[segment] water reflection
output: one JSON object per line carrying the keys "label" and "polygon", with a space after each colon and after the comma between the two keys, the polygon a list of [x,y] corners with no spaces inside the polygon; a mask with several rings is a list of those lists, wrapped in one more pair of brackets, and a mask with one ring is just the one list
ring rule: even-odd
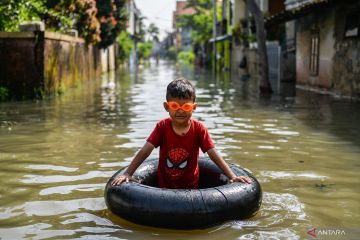
{"label": "water reflection", "polygon": [[[355,227],[359,225],[358,201],[360,197],[358,172],[360,167],[358,160],[360,156],[359,104],[332,100],[328,97],[320,96],[298,90],[296,98],[284,101],[276,97],[269,101],[257,98],[257,85],[253,80],[243,81],[232,76],[219,75],[215,77],[204,69],[195,69],[163,63],[157,66],[143,67],[136,73],[128,73],[126,69],[111,73],[71,91],[59,98],[35,102],[13,102],[0,104],[0,181],[0,239],[42,239],[46,238],[63,239],[266,239],[298,239],[306,237],[308,226],[319,226]],[[103,188],[108,178],[119,168],[127,165],[159,119],[168,116],[162,107],[168,82],[180,75],[187,77],[196,85],[198,106],[194,116],[208,127],[218,149],[228,162],[239,164],[250,170],[261,182],[264,192],[262,208],[256,216],[245,221],[233,221],[202,231],[177,231],[149,228],[129,223],[116,217],[107,210],[103,198]],[[156,149],[151,156],[158,156]]]}

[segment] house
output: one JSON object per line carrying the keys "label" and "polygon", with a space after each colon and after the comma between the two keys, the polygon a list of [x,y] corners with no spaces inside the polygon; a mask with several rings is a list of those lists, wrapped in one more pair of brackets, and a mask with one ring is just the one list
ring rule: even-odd
{"label": "house", "polygon": [[[253,76],[258,76],[258,64],[255,22],[244,0],[234,0],[232,7],[232,36],[233,34],[231,61],[231,67],[233,74],[249,74]],[[280,69],[280,61],[281,45],[284,45],[281,35],[283,34],[283,27],[278,25],[273,25],[267,28],[267,47],[269,67],[269,76],[273,91],[277,94],[280,92],[280,78],[281,74]],[[273,16],[285,10],[284,0],[255,0],[258,6],[265,16]]]}
{"label": "house", "polygon": [[187,51],[192,50],[191,32],[191,28],[180,28],[177,24],[177,17],[184,15],[190,15],[195,14],[196,11],[192,8],[188,8],[186,7],[187,3],[187,1],[180,1],[178,0],[176,3],[176,8],[174,12],[173,13],[173,27],[175,34],[175,47],[177,51]]}
{"label": "house", "polygon": [[221,18],[216,20],[216,24],[215,29],[216,27],[215,36],[210,39],[210,43],[215,43],[214,56],[214,62],[215,60],[214,66],[217,71],[226,71],[230,70],[231,66],[231,51],[232,47],[231,45],[232,41],[231,30],[232,24],[231,26],[232,6],[232,2],[228,0],[218,0],[214,1],[221,9]]}
{"label": "house", "polygon": [[138,36],[140,32],[141,24],[141,13],[139,9],[137,7],[135,3],[135,0],[129,0],[127,3],[128,18],[128,22],[126,31],[127,31],[134,42],[134,48],[132,48],[130,57],[129,62],[130,69],[135,69],[138,63],[136,62],[138,61],[137,56],[137,41],[139,41]]}
{"label": "house", "polygon": [[267,25],[276,25],[284,23],[292,23],[294,35],[292,40],[290,34],[287,34],[287,42],[293,41],[295,46],[295,63],[293,67],[295,72],[296,84],[307,89],[331,93],[336,95],[359,99],[360,97],[360,2],[356,0],[288,0],[285,3],[286,9],[280,13],[267,19]]}
{"label": "house", "polygon": [[128,20],[127,28],[126,30],[130,35],[134,37],[136,34],[140,32],[140,25],[139,25],[141,14],[140,10],[137,7],[135,3],[135,0],[129,0],[127,4]]}

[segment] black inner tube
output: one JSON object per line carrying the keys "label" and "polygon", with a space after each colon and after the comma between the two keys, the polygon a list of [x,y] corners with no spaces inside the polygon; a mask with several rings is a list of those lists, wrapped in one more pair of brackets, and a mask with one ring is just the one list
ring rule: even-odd
{"label": "black inner tube", "polygon": [[260,207],[262,196],[261,188],[256,178],[244,169],[235,165],[231,164],[229,166],[237,176],[245,175],[251,178],[253,182],[251,184],[239,183],[235,183],[229,184],[229,180],[216,165],[214,162],[207,158],[201,158],[199,162],[200,174],[199,189],[160,189],[157,185],[157,173],[158,159],[152,159],[146,160],[136,171],[132,177],[139,180],[140,184],[136,182],[125,183],[118,186],[112,186],[111,183],[114,178],[123,174],[126,170],[126,167],[114,174],[109,180],[105,189],[105,201],[109,209],[120,217],[136,223],[150,226],[177,229],[189,229],[204,228],[218,224],[225,221],[251,217],[257,212]]}

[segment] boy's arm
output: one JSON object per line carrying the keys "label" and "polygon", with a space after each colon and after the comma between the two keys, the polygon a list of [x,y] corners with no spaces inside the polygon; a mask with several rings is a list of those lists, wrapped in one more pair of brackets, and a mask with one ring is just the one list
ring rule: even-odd
{"label": "boy's arm", "polygon": [[128,182],[134,179],[132,177],[133,174],[136,170],[151,153],[154,148],[154,147],[151,143],[147,142],[146,142],[139,152],[137,153],[124,174],[118,177],[113,180],[112,185],[119,185],[124,182]]}
{"label": "boy's arm", "polygon": [[228,165],[218,153],[215,148],[213,148],[209,150],[208,149],[207,153],[211,160],[216,163],[216,164],[224,173],[230,180],[230,182],[237,182],[250,183],[252,182],[250,178],[246,176],[236,176],[233,172]]}

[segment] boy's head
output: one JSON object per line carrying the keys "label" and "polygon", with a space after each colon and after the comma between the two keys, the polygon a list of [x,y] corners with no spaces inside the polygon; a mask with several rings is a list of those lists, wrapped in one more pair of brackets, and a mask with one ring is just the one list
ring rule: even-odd
{"label": "boy's head", "polygon": [[195,90],[194,86],[187,80],[184,78],[177,78],[168,84],[167,88],[166,99],[168,102],[170,98],[187,99],[191,99],[194,103],[196,98]]}
{"label": "boy's head", "polygon": [[197,105],[195,102],[196,97],[195,93],[195,89],[193,85],[187,80],[183,78],[177,78],[170,83],[167,87],[166,100],[168,101],[163,103],[166,111],[168,112],[174,123],[179,124],[188,124],[194,110],[196,109]]}

